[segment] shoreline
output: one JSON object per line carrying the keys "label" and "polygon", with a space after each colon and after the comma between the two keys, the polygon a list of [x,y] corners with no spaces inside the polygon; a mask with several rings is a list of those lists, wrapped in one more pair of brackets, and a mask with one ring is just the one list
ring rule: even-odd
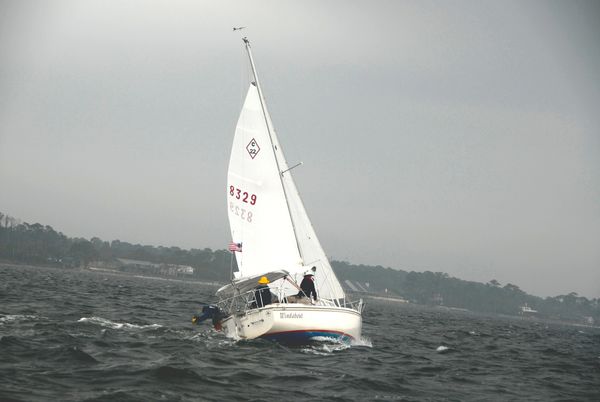
{"label": "shoreline", "polygon": [[210,282],[193,279],[185,279],[145,275],[120,271],[112,269],[95,267],[81,268],[82,267],[72,268],[62,267],[47,265],[35,265],[0,261],[0,268],[4,267],[15,268],[21,267],[35,269],[41,268],[44,269],[56,269],[67,270],[77,272],[91,272],[100,274],[101,273],[113,276],[121,276],[142,278],[146,279],[170,281],[176,282],[200,284],[207,286],[221,287],[224,284],[217,282]]}

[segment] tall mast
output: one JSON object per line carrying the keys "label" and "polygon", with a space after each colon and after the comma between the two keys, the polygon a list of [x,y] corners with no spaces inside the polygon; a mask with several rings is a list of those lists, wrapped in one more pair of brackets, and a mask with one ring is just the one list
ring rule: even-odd
{"label": "tall mast", "polygon": [[271,147],[276,163],[278,169],[280,182],[282,187],[291,224],[294,231],[294,236],[300,257],[304,260],[304,258],[298,239],[296,227],[292,216],[287,193],[286,188],[283,182],[283,172],[281,168],[279,158],[278,160],[273,138],[274,134],[271,125],[267,116],[267,111],[266,106],[259,81],[257,71],[253,59],[250,43],[246,36],[242,38],[246,48],[251,66],[254,79],[254,83],[257,89],[263,115],[271,143]]}

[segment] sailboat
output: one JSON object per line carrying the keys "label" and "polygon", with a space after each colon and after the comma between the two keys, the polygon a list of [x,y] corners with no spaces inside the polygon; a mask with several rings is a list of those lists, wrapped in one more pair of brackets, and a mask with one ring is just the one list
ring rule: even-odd
{"label": "sailboat", "polygon": [[[252,72],[252,76],[235,131],[227,177],[227,208],[232,240],[229,249],[235,256],[238,271],[232,272],[231,283],[217,290],[219,301],[216,306],[207,306],[203,318],[212,317],[216,328],[221,329],[229,337],[235,339],[250,339],[263,338],[285,343],[304,343],[333,340],[348,343],[361,338],[363,299],[353,302],[348,300],[315,233],[291,174],[294,166],[288,166],[268,111],[258,77],[249,40],[244,36],[243,40]],[[307,276],[313,281],[317,296],[306,295],[298,284]],[[264,288],[268,286],[270,304],[262,299],[262,293],[255,291],[260,282]]]}

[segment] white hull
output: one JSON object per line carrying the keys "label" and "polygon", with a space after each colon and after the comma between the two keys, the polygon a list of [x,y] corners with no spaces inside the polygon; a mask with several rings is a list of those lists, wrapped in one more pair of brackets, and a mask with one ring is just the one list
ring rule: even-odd
{"label": "white hull", "polygon": [[246,339],[265,338],[290,343],[303,343],[307,341],[325,338],[332,338],[346,342],[360,338],[362,326],[361,314],[357,311],[349,308],[300,304],[282,304],[278,303],[236,314],[224,319],[222,323],[223,330],[228,337],[235,339]]}

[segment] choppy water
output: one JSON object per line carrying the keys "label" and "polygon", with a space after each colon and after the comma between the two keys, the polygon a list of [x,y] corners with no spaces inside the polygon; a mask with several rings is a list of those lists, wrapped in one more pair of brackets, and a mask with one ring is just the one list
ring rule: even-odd
{"label": "choppy water", "polygon": [[330,400],[336,401],[389,400],[421,401],[426,400],[600,400],[600,330],[436,310],[369,299],[364,315],[364,339],[356,345],[348,346],[323,344],[308,347],[290,348],[266,341],[232,342],[207,326],[193,327],[189,320],[200,302],[212,299],[214,288],[200,284],[55,269],[0,266],[0,400],[49,401],[114,401],[263,400],[267,401]]}

